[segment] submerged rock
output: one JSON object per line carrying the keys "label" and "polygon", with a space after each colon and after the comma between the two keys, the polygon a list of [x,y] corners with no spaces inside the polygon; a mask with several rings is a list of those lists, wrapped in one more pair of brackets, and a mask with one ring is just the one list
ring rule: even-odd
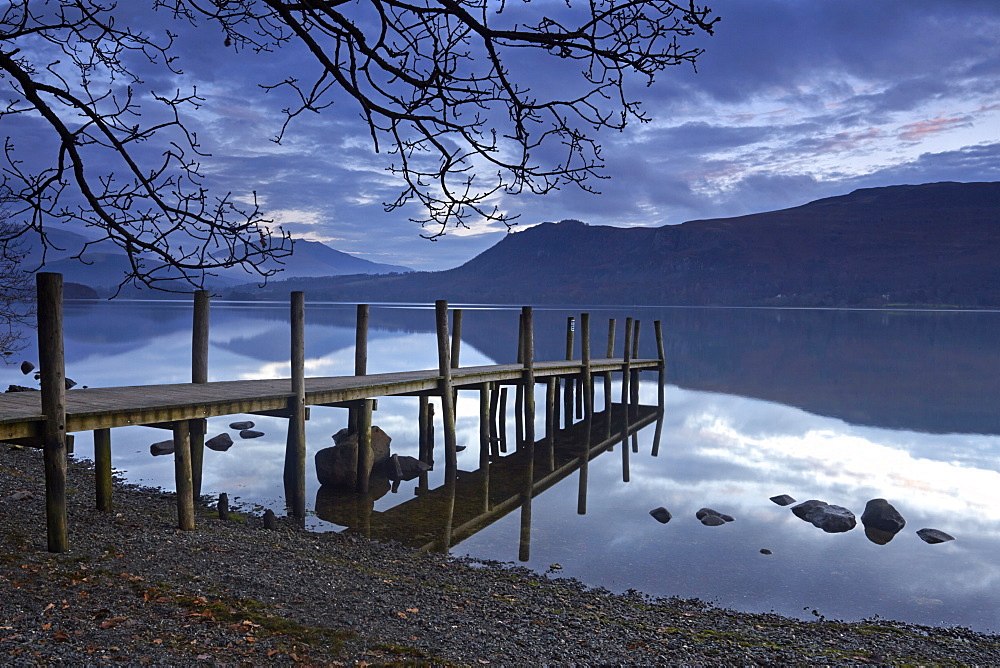
{"label": "submerged rock", "polygon": [[240,431],[250,429],[252,429],[256,424],[252,421],[239,421],[230,423],[229,428],[235,430]]}
{"label": "submerged rock", "polygon": [[657,508],[649,511],[649,514],[655,519],[661,523],[667,523],[672,519],[672,515],[670,513],[666,508],[662,507]]}
{"label": "submerged rock", "polygon": [[29,374],[29,373],[35,369],[35,365],[31,362],[26,360],[21,362],[20,369],[21,373],[25,375]]}
{"label": "submerged rock", "polygon": [[855,515],[849,510],[843,507],[829,504],[819,500],[808,500],[790,509],[796,516],[810,523],[828,533],[839,533],[851,530],[857,525]]}
{"label": "submerged rock", "polygon": [[250,429],[244,429],[239,432],[240,437],[243,439],[251,439],[258,438],[264,436],[263,432]]}
{"label": "submerged rock", "polygon": [[234,443],[231,437],[226,433],[221,433],[205,441],[205,446],[214,451],[224,452],[228,450]]}
{"label": "submerged rock", "polygon": [[954,537],[940,530],[928,528],[924,528],[916,532],[919,537],[925,542],[931,544],[936,544],[949,541],[954,540]]}
{"label": "submerged rock", "polygon": [[[333,435],[336,445],[318,451],[315,456],[316,475],[321,484],[336,489],[342,488],[352,490],[357,487],[357,457],[358,441],[357,434],[351,433],[345,428]],[[389,458],[391,438],[377,426],[371,426],[372,469],[367,473],[371,474],[372,470],[383,470]]]}
{"label": "submerged rock", "polygon": [[770,501],[780,506],[787,506],[792,504],[796,502],[794,498],[786,494],[770,497]]}
{"label": "submerged rock", "polygon": [[905,520],[887,500],[879,498],[868,501],[860,520],[865,527],[865,535],[873,542],[880,545],[887,544],[905,525]]}
{"label": "submerged rock", "polygon": [[423,473],[432,470],[432,466],[416,458],[409,456],[400,456],[393,454],[390,458],[390,464],[384,467],[389,480],[397,480],[408,481],[416,478]]}
{"label": "submerged rock", "polygon": [[154,456],[173,454],[175,446],[173,440],[167,440],[152,444],[150,447],[150,453]]}
{"label": "submerged rock", "polygon": [[728,522],[734,521],[733,517],[719,512],[710,508],[701,508],[696,513],[696,518],[702,522],[705,526],[719,526]]}

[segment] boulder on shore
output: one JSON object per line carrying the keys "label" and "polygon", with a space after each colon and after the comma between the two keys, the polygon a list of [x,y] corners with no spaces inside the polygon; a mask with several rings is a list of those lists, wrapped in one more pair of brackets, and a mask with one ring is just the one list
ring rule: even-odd
{"label": "boulder on shore", "polygon": [[[357,471],[356,466],[358,446],[357,433],[351,433],[346,429],[342,429],[333,436],[336,445],[318,451],[315,456],[315,462],[317,477],[321,485],[328,486],[334,489],[355,489],[357,485]],[[382,470],[388,460],[391,438],[377,426],[371,426],[372,469],[368,471],[369,476],[372,470]]]}
{"label": "boulder on shore", "polygon": [[856,526],[857,522],[853,512],[843,507],[829,504],[819,500],[808,500],[790,509],[796,516],[810,523],[828,533],[839,533],[851,530]]}

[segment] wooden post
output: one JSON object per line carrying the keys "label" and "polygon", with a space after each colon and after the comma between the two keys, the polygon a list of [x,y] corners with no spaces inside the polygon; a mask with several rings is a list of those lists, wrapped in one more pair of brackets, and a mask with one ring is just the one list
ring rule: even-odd
{"label": "wooden post", "polygon": [[663,337],[661,321],[657,320],[653,323],[659,361],[658,372],[658,416],[651,453],[654,457],[658,455],[659,448],[663,425],[663,421],[665,409],[665,357]]}
{"label": "wooden post", "polygon": [[593,425],[593,389],[591,373],[590,326],[590,313],[582,313],[581,318],[581,356],[582,362],[581,385],[583,400],[585,431],[583,453],[581,459],[578,495],[578,514],[583,515],[587,513],[587,494],[591,440],[591,433]]}
{"label": "wooden post", "polygon": [[99,511],[110,512],[113,508],[113,486],[111,454],[111,441],[110,428],[95,429],[93,433],[94,443],[94,453],[96,488],[96,506]]}
{"label": "wooden post", "polygon": [[[210,318],[210,291],[199,290],[194,292],[194,301],[192,331],[192,384],[208,383],[209,326]],[[206,428],[203,418],[190,421],[189,430],[191,442],[193,493],[195,498],[200,497],[202,484],[205,434]]]}
{"label": "wooden post", "polygon": [[490,400],[490,412],[489,421],[491,450],[491,457],[498,458],[500,453],[499,447],[498,424],[498,416],[500,393],[500,387],[498,383],[493,383],[492,386]]}
{"label": "wooden post", "polygon": [[304,332],[305,314],[304,292],[294,290],[291,294],[290,312],[291,326],[290,358],[291,362],[291,394],[290,401],[291,415],[289,419],[284,466],[284,486],[287,505],[293,516],[301,518],[305,516],[306,460],[305,416],[305,374],[304,370],[305,352]]}
{"label": "wooden post", "polygon": [[428,464],[432,464],[432,457],[428,451],[428,414],[429,397],[421,395],[418,400],[419,401],[418,414],[418,459]]}
{"label": "wooden post", "polygon": [[195,529],[194,504],[190,436],[188,420],[181,420],[173,423],[173,433],[176,495],[177,500],[178,528],[188,531]]}
{"label": "wooden post", "polygon": [[499,434],[499,450],[503,453],[507,453],[507,430],[506,423],[508,387],[502,387],[500,391],[499,406],[498,412],[499,412],[498,428]]}
{"label": "wooden post", "polygon": [[[368,336],[370,309],[368,304],[357,304],[356,316],[355,355],[355,362],[354,375],[362,376],[367,374],[368,344]],[[347,427],[349,433],[358,433],[358,427],[359,407],[348,407],[348,423]]]}
{"label": "wooden post", "polygon": [[[572,376],[565,376],[564,403],[565,425],[566,429],[573,425],[573,417],[575,404],[574,395],[574,380]],[[573,359],[575,320],[573,316],[567,317],[566,336],[566,344],[565,359],[568,361]]]}
{"label": "wooden post", "polygon": [[372,419],[373,399],[362,399],[360,403],[358,414],[357,453],[357,463],[356,492],[366,494],[369,488],[369,478],[372,465],[373,452],[372,445]]}
{"label": "wooden post", "polygon": [[489,461],[491,444],[490,423],[490,399],[492,383],[487,382],[480,385],[479,390],[479,426],[480,448],[480,456],[479,463],[481,468],[488,465]]}
{"label": "wooden post", "polygon": [[[612,428],[612,423],[611,418],[613,398],[612,393],[612,372],[609,371],[604,374],[604,393],[606,421],[605,439],[610,439]],[[616,320],[612,317],[609,321],[606,358],[611,359],[614,355]]]}
{"label": "wooden post", "polygon": [[[524,389],[522,383],[515,385],[515,450],[521,449],[524,441]],[[524,313],[519,314],[517,364],[524,364]]]}
{"label": "wooden post", "polygon": [[522,308],[523,328],[523,363],[522,382],[525,388],[524,394],[525,404],[525,441],[527,460],[525,484],[521,514],[519,559],[526,562],[529,558],[530,542],[531,508],[533,492],[535,441],[534,424],[535,411],[534,390],[535,381],[534,367],[533,320],[532,308],[527,306]]}
{"label": "wooden post", "polygon": [[451,351],[451,369],[459,369],[461,343],[462,321],[463,313],[462,309],[452,309],[452,314]]}
{"label": "wooden post", "polygon": [[[631,373],[629,401],[631,410],[633,414],[637,414],[636,409],[639,402],[639,369],[633,369]],[[637,318],[633,323],[632,358],[639,359],[639,344],[640,322]],[[634,431],[631,440],[632,452],[638,453],[638,432]]]}
{"label": "wooden post", "polygon": [[545,406],[546,438],[548,449],[548,462],[550,471],[555,470],[555,432],[558,424],[557,419],[557,415],[556,386],[559,379],[551,377],[546,379],[546,402]]}
{"label": "wooden post", "polygon": [[441,395],[445,442],[446,469],[457,468],[457,447],[455,429],[455,410],[453,390],[451,375],[448,305],[446,300],[436,300],[436,323],[439,359],[439,391]]}
{"label": "wooden post", "polygon": [[632,331],[632,317],[626,318],[625,327],[622,378],[622,393],[623,425],[621,438],[622,450],[623,481],[628,482],[630,478],[629,473],[629,449],[628,434],[630,423],[630,415],[629,406],[630,390],[629,386]]}
{"label": "wooden post", "polygon": [[41,390],[41,409],[44,416],[42,431],[46,494],[46,511],[48,551],[58,553],[68,550],[66,491],[67,454],[65,408],[65,367],[63,340],[63,276],[57,273],[42,272],[36,274],[38,344]]}

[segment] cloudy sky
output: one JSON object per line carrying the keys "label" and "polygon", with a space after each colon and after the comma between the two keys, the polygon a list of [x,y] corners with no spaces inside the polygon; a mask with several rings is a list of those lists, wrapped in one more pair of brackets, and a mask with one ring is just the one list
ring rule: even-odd
{"label": "cloudy sky", "polygon": [[[601,136],[606,166],[599,196],[568,187],[544,196],[505,197],[496,202],[503,210],[520,215],[520,226],[573,217],[595,225],[652,226],[785,208],[864,187],[909,183],[1000,180],[1000,4],[996,0],[945,2],[930,0],[719,0],[709,5],[722,19],[714,34],[689,42],[706,48],[695,73],[688,65],[665,70],[640,96],[653,121]],[[280,98],[263,94],[255,85],[295,74],[303,56],[291,49],[262,56],[235,54],[219,47],[220,33],[203,28],[179,42],[180,65],[187,73],[178,84],[196,84],[205,101],[198,118],[200,141],[214,156],[204,162],[214,184],[238,192],[255,189],[268,214],[295,234],[368,259],[424,269],[444,269],[460,264],[503,238],[503,226],[475,225],[432,242],[420,238],[421,228],[407,219],[418,210],[384,213],[381,203],[397,195],[400,187],[384,169],[392,158],[371,152],[366,126],[346,99],[320,114],[297,118],[282,146],[267,141],[280,128]],[[524,80],[543,88],[547,70],[523,61]],[[152,29],[167,17],[143,17]]]}

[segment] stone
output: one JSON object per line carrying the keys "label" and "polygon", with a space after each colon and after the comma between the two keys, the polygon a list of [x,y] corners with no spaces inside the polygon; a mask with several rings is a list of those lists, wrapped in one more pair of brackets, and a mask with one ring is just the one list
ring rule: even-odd
{"label": "stone", "polygon": [[233,444],[232,438],[226,433],[221,433],[205,441],[205,446],[214,451],[224,452],[230,448]]}
{"label": "stone", "polygon": [[393,465],[384,467],[390,480],[397,480],[408,481],[416,478],[423,473],[433,469],[430,465],[416,458],[408,456],[399,456],[394,454],[389,458]]}
{"label": "stone", "polygon": [[26,490],[19,490],[6,497],[6,500],[13,501],[31,500],[35,498],[34,494],[30,491]]}
{"label": "stone", "polygon": [[258,438],[264,436],[264,433],[262,432],[250,429],[244,429],[239,432],[240,437],[243,439],[251,439]]}
{"label": "stone", "polygon": [[778,505],[783,506],[787,506],[792,504],[796,502],[794,498],[786,494],[770,497],[769,500]]}
{"label": "stone", "polygon": [[150,455],[157,456],[173,454],[174,450],[174,444],[173,440],[167,440],[155,443],[150,446]]}
{"label": "stone", "polygon": [[763,555],[773,555],[772,551],[766,548],[763,548],[758,551]]}
{"label": "stone", "polygon": [[64,380],[64,385],[66,390],[71,389],[77,385],[77,382],[70,378],[66,377]]}
{"label": "stone", "polygon": [[265,509],[263,516],[263,525],[265,529],[272,530],[277,530],[277,519],[272,509]]}
{"label": "stone", "polygon": [[241,431],[251,429],[256,425],[253,421],[238,421],[230,423],[229,428],[237,431]]}
{"label": "stone", "polygon": [[29,374],[29,373],[35,369],[35,365],[31,362],[26,360],[21,363],[20,367],[20,371],[25,375]]}
{"label": "stone", "polygon": [[940,530],[928,528],[924,528],[917,531],[917,535],[925,542],[931,544],[936,544],[954,540],[954,537]]}
{"label": "stone", "polygon": [[701,508],[696,513],[696,518],[702,522],[705,526],[719,526],[728,522],[734,521],[734,518],[710,508]]}
{"label": "stone", "polygon": [[[337,489],[354,490],[357,485],[356,455],[358,446],[357,434],[350,433],[346,428],[333,435],[334,446],[319,450],[315,456],[317,478],[322,485]],[[371,431],[372,453],[372,469],[368,472],[385,470],[388,462],[391,438],[377,426],[372,426]]]}
{"label": "stone", "polygon": [[855,516],[851,511],[843,507],[829,504],[819,500],[808,500],[790,509],[796,516],[810,523],[828,533],[839,533],[848,531],[854,528],[857,523]]}
{"label": "stone", "polygon": [[217,506],[218,518],[223,521],[227,521],[230,519],[229,506],[229,502],[227,493],[223,492],[219,495]]}
{"label": "stone", "polygon": [[661,523],[665,523],[669,522],[672,518],[671,514],[666,508],[662,507],[657,508],[649,511],[649,514],[655,519]]}
{"label": "stone", "polygon": [[17,385],[11,384],[6,391],[8,393],[19,392],[38,391],[38,388]]}
{"label": "stone", "polygon": [[878,544],[885,544],[905,526],[905,520],[889,502],[882,498],[876,498],[868,501],[860,519],[864,526],[869,539]]}

